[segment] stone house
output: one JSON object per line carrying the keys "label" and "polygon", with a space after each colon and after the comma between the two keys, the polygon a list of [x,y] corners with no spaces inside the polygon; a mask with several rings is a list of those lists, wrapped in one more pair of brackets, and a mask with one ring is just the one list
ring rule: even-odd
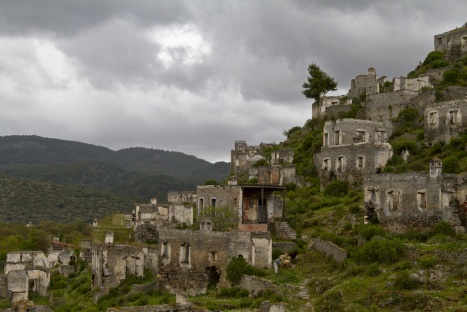
{"label": "stone house", "polygon": [[424,118],[425,140],[430,145],[436,141],[442,140],[448,143],[451,138],[459,136],[459,134],[467,130],[467,97],[463,99],[434,103],[426,107],[424,111]]}
{"label": "stone house", "polygon": [[463,26],[438,35],[434,35],[434,51],[440,51],[445,52],[446,59],[450,60],[459,58],[467,54],[467,22]]}
{"label": "stone house", "polygon": [[243,140],[239,141],[235,141],[234,150],[231,150],[231,172],[236,175],[244,174],[248,172],[253,166],[259,160],[263,159],[263,153],[265,149],[273,147],[273,144],[262,143],[258,146],[251,146],[247,145],[246,141]]}
{"label": "stone house", "polygon": [[4,270],[7,282],[7,298],[13,303],[19,302],[21,300],[28,300],[28,296],[30,292],[34,292],[41,296],[46,296],[48,288],[50,284],[50,276],[49,263],[48,259],[42,251],[24,251],[20,252],[8,252]]}
{"label": "stone house", "polygon": [[268,232],[259,233],[238,231],[220,232],[205,230],[192,231],[188,230],[165,229],[159,232],[159,255],[160,271],[158,272],[160,288],[171,293],[178,293],[190,295],[194,295],[206,293],[208,285],[214,285],[220,282],[225,283],[225,267],[232,258],[242,256],[250,264],[260,268],[269,268],[272,263],[272,242]]}
{"label": "stone house", "polygon": [[314,155],[314,163],[319,172],[321,180],[321,187],[325,188],[331,181],[336,179],[348,181],[353,184],[362,184],[364,175],[375,173],[383,168],[392,155],[392,147],[387,141],[392,132],[392,126],[384,123],[364,120],[350,119],[342,119],[335,121],[330,121],[326,122],[323,130],[323,145],[320,152]]}
{"label": "stone house", "polygon": [[237,214],[239,218],[238,229],[244,231],[267,231],[267,223],[281,217],[283,213],[283,194],[277,196],[277,192],[282,193],[286,187],[270,185],[231,185],[227,186],[221,185],[218,186],[198,186],[197,189],[198,200],[196,213],[199,215],[201,211],[207,207],[227,207]]}
{"label": "stone house", "polygon": [[442,221],[446,221],[458,230],[463,231],[459,206],[459,202],[464,201],[467,187],[463,178],[452,174],[442,174],[442,165],[441,160],[435,158],[430,163],[430,173],[418,173],[414,172],[398,174],[389,173],[368,175],[364,179],[364,199],[366,212],[365,217],[367,221],[377,220],[382,224],[396,231],[402,231],[406,229],[429,228]]}
{"label": "stone house", "polygon": [[140,277],[144,277],[144,270],[146,269],[155,274],[157,273],[158,261],[157,250],[146,245],[134,244],[113,244],[113,242],[109,242],[105,244],[100,244],[94,243],[92,249],[92,288],[106,292],[110,288],[118,286],[128,275],[135,275]]}

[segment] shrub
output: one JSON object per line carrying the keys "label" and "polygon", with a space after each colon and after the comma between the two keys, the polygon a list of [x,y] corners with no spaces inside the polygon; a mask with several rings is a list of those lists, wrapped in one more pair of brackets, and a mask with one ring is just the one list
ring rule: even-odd
{"label": "shrub", "polygon": [[394,284],[396,288],[406,290],[411,290],[419,288],[422,284],[420,280],[416,278],[411,276],[408,271],[403,271],[397,275],[396,279]]}
{"label": "shrub", "polygon": [[406,270],[412,268],[412,262],[407,260],[402,260],[404,261],[399,261],[399,262],[395,264],[394,269],[398,271],[401,271]]}
{"label": "shrub", "polygon": [[455,235],[455,231],[454,230],[450,224],[444,221],[443,221],[436,224],[433,229],[435,234],[443,234],[449,236],[453,236]]}
{"label": "shrub", "polygon": [[420,256],[419,262],[421,267],[424,268],[431,268],[435,266],[439,260],[435,255],[425,255],[421,257]]}
{"label": "shrub", "polygon": [[329,184],[324,191],[324,194],[329,196],[342,197],[344,196],[348,193],[349,189],[349,184],[347,181],[335,180],[330,183]]}
{"label": "shrub", "polygon": [[247,297],[249,296],[249,292],[246,290],[242,288],[238,287],[231,287],[229,288],[221,288],[221,289],[218,294],[217,297],[226,298],[242,298]]}
{"label": "shrub", "polygon": [[399,241],[386,239],[375,239],[365,244],[356,251],[352,256],[357,262],[362,263],[370,263],[374,262],[383,263],[393,263],[398,261],[404,254],[404,247]]}
{"label": "shrub", "polygon": [[226,267],[226,276],[229,281],[234,284],[238,284],[241,280],[244,275],[256,275],[260,276],[264,275],[264,272],[248,264],[243,257],[233,257]]}
{"label": "shrub", "polygon": [[371,240],[374,236],[380,236],[384,235],[384,230],[378,225],[369,224],[365,225],[359,225],[357,228],[357,233],[363,237],[367,240]]}

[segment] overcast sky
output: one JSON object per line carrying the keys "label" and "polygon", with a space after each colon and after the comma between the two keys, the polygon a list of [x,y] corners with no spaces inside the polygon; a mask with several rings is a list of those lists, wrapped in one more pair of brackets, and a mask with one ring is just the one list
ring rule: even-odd
{"label": "overcast sky", "polygon": [[144,1],[112,0],[0,0],[0,135],[36,135],[101,145],[115,150],[136,146],[183,152],[210,161],[230,161],[230,152],[236,140],[246,140],[249,145],[284,140],[283,131],[295,126],[302,126],[311,116],[311,102],[301,94],[301,85],[306,78],[308,64],[315,63],[338,81],[339,89],[335,94],[346,94],[351,79],[373,66],[379,76],[406,76],[433,48],[433,36],[463,25],[467,20],[467,2],[463,0],[330,0],[312,1],[262,0],[201,1],[151,0]]}

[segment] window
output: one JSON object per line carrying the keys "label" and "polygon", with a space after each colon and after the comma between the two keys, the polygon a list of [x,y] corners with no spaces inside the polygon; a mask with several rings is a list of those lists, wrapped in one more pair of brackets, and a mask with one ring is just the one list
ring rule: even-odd
{"label": "window", "polygon": [[208,256],[209,260],[210,261],[212,262],[217,260],[217,253],[215,252],[208,252]]}
{"label": "window", "polygon": [[362,130],[357,130],[354,137],[354,143],[359,143],[366,142],[366,131]]}
{"label": "window", "polygon": [[450,110],[447,117],[448,119],[448,124],[453,125],[457,125],[458,123],[458,110]]}
{"label": "window", "polygon": [[164,243],[163,241],[162,248],[162,257],[164,258],[168,258],[169,256],[169,248],[168,243],[166,240]]}
{"label": "window", "polygon": [[336,130],[338,131],[335,131],[334,136],[334,145],[340,145],[341,141],[341,139],[340,130]]}
{"label": "window", "polygon": [[391,190],[387,192],[387,207],[389,211],[398,211],[399,209],[399,192],[392,190]]}
{"label": "window", "polygon": [[204,198],[199,198],[199,206],[198,204],[199,208],[199,209],[203,209],[204,207]]}
{"label": "window", "polygon": [[337,158],[336,165],[337,172],[345,172],[346,162],[345,157],[343,156],[341,156]]}
{"label": "window", "polygon": [[434,126],[432,125],[437,125],[438,123],[438,113],[436,112],[430,112],[428,116],[428,124]]}
{"label": "window", "polygon": [[418,208],[422,210],[427,208],[427,199],[426,192],[424,191],[419,191],[417,194],[417,200]]}
{"label": "window", "polygon": [[364,156],[358,156],[356,159],[356,168],[359,169],[363,169],[365,165],[365,160]]}
{"label": "window", "polygon": [[329,135],[328,133],[324,133],[323,140],[323,145],[326,147],[330,146],[329,145]]}
{"label": "window", "polygon": [[377,130],[376,133],[376,142],[382,143],[386,143],[387,141],[387,132],[383,130]]}
{"label": "window", "polygon": [[189,264],[190,260],[190,246],[188,243],[184,243],[181,245],[180,258],[180,262],[184,264]]}
{"label": "window", "polygon": [[216,207],[216,198],[214,197],[215,198],[211,198],[210,201],[210,206],[215,207]]}
{"label": "window", "polygon": [[331,159],[327,158],[323,160],[322,169],[322,170],[329,171],[331,170],[331,167],[330,160]]}

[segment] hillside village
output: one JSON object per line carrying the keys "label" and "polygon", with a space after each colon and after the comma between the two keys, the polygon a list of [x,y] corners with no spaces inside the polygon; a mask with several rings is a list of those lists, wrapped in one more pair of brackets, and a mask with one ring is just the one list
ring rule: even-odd
{"label": "hillside village", "polygon": [[[250,267],[271,272],[272,278],[244,275],[237,286],[247,290],[249,296],[254,298],[266,292],[280,292],[274,281],[273,267],[279,264],[279,272],[285,271],[300,257],[305,258],[304,250],[313,250],[335,265],[342,265],[349,257],[348,250],[331,239],[303,235],[303,229],[294,228],[287,192],[309,186],[311,181],[296,165],[296,151],[283,143],[252,146],[241,140],[235,141],[231,154],[231,173],[223,185],[203,185],[192,191],[169,192],[166,204],[159,204],[155,198],[149,203],[135,205],[132,214],[114,214],[108,224],[96,219],[93,225],[93,239],[82,240],[78,254],[73,253],[77,247],[53,239],[49,253],[38,251],[8,252],[3,273],[0,277],[0,297],[10,300],[12,311],[51,311],[49,307],[34,304],[30,296],[47,297],[51,284],[51,276],[57,273],[67,277],[77,274],[76,264],[79,260],[91,269],[90,286],[95,304],[132,276],[154,278],[137,291],[155,290],[176,296],[176,305],[169,305],[111,308],[107,311],[181,311],[204,310],[189,302],[197,296],[205,295],[213,288],[218,290],[233,287],[234,283],[228,278],[228,265],[235,259],[243,259]],[[356,192],[364,192],[356,206],[363,210],[352,215],[350,227],[378,224],[389,232],[402,233],[415,229],[421,231],[434,228],[440,223],[448,225],[459,235],[464,234],[467,220],[467,180],[463,174],[443,173],[443,160],[432,156],[425,172],[390,172],[388,166],[396,156],[406,163],[412,158],[413,150],[410,145],[397,149],[389,142],[397,130],[397,118],[407,112],[417,112],[424,131],[423,142],[428,147],[457,138],[467,130],[467,86],[451,86],[440,92],[433,87],[440,83],[449,67],[430,68],[416,77],[397,77],[390,81],[385,76],[379,77],[371,66],[366,73],[355,77],[347,94],[339,96],[322,95],[312,106],[311,122],[323,121],[321,146],[312,156],[313,167],[319,180],[319,189],[323,192],[338,181],[345,182]],[[467,56],[467,24],[461,27],[434,37],[434,51],[442,52],[446,64]],[[306,286],[297,286],[297,307],[287,305],[281,300],[263,301],[260,311],[314,310]],[[322,311],[333,311],[332,307],[317,300],[315,308]],[[297,246],[303,241],[307,246]],[[465,259],[465,252],[459,258]],[[356,114],[350,115],[358,107]]]}

